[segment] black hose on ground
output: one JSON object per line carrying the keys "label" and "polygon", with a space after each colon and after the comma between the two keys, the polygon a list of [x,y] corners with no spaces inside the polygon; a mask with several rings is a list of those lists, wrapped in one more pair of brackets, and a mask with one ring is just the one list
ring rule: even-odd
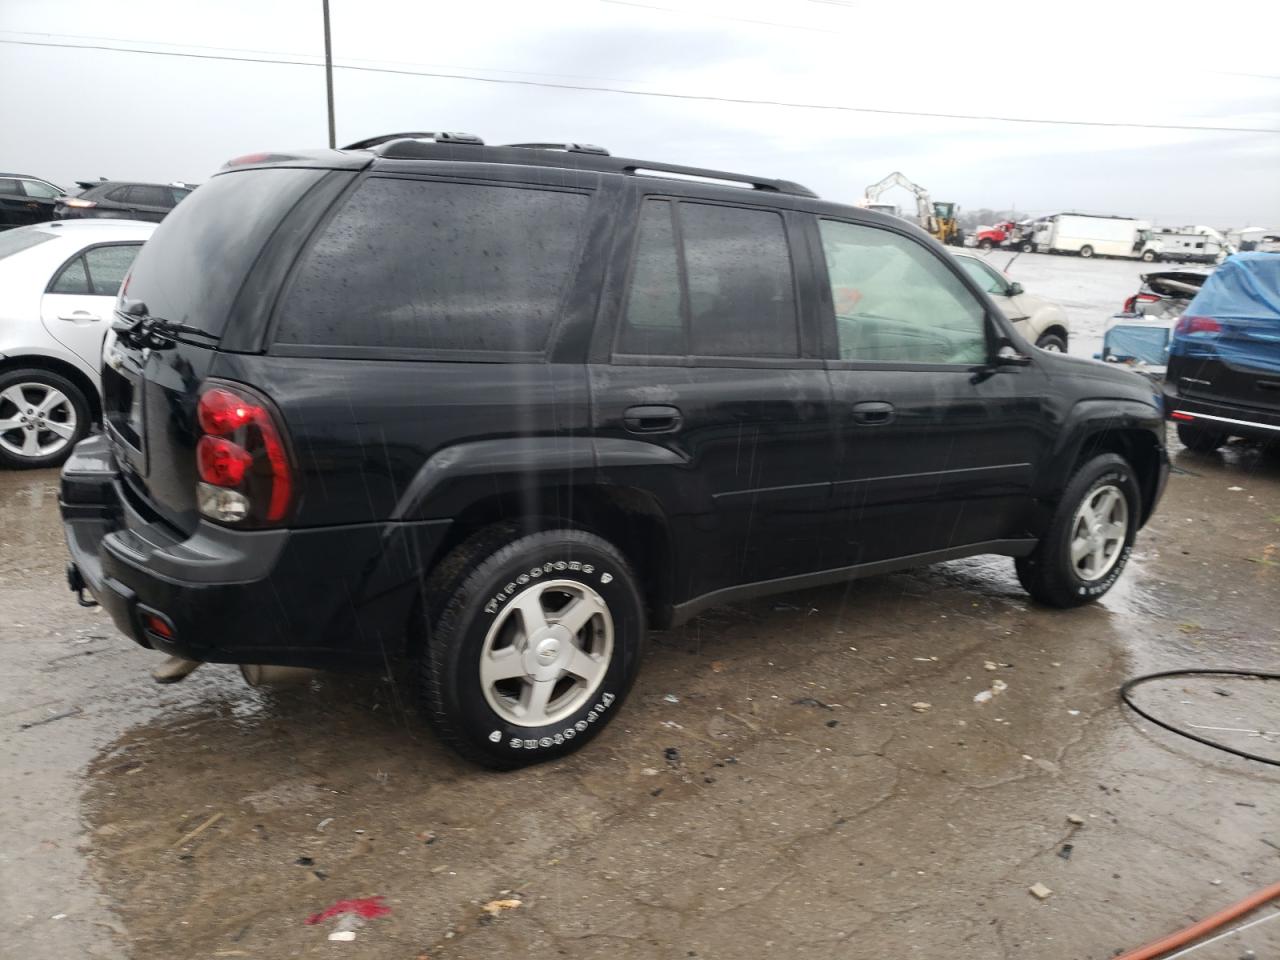
{"label": "black hose on ground", "polygon": [[1154,716],[1134,703],[1129,693],[1138,685],[1161,678],[1194,676],[1239,676],[1267,680],[1280,680],[1280,673],[1273,673],[1234,669],[1186,669],[1152,673],[1130,679],[1120,689],[1120,697],[1123,703],[1146,720],[1175,734],[1239,757],[1275,766],[1280,766],[1280,758],[1265,757],[1229,746],[1185,730]]}

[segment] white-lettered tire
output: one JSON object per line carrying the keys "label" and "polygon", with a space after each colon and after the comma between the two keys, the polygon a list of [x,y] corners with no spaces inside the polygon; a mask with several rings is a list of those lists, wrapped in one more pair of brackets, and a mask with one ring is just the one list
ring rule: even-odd
{"label": "white-lettered tire", "polygon": [[1015,561],[1019,581],[1037,602],[1061,608],[1083,605],[1101,597],[1114,585],[1128,561],[1140,517],[1141,494],[1131,465],[1119,455],[1109,453],[1096,456],[1079,467],[1067,486],[1045,535],[1033,554]]}
{"label": "white-lettered tire", "polygon": [[618,550],[602,538],[579,530],[557,529],[521,536],[507,526],[482,532],[457,548],[445,561],[431,588],[442,592],[421,654],[420,683],[429,718],[444,740],[465,757],[494,768],[509,769],[562,756],[583,746],[618,712],[637,674],[646,629],[644,606],[631,569]]}

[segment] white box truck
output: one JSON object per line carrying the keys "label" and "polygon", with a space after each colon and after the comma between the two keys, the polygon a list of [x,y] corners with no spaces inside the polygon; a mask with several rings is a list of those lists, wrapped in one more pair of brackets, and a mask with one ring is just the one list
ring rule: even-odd
{"label": "white box truck", "polygon": [[1076,254],[1082,257],[1104,256],[1155,261],[1160,257],[1160,243],[1152,238],[1150,222],[1131,218],[1098,216],[1062,213],[1041,220],[1036,223],[1035,243],[1037,252],[1068,254]]}

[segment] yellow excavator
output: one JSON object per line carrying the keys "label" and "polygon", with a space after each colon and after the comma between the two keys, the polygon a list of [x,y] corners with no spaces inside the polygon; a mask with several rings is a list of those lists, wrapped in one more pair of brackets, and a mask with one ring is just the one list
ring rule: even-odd
{"label": "yellow excavator", "polygon": [[901,217],[900,210],[894,205],[880,202],[880,197],[892,187],[901,187],[911,192],[916,197],[917,209],[916,222],[923,228],[942,243],[960,246],[963,242],[963,234],[958,221],[959,206],[953,202],[932,202],[927,190],[907,178],[899,172],[894,172],[877,183],[867,187],[861,206]]}

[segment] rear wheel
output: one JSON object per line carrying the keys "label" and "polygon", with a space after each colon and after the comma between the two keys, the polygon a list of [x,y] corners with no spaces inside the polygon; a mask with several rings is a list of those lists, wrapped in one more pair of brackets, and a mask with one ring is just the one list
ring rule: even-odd
{"label": "rear wheel", "polygon": [[559,529],[521,536],[506,527],[484,532],[463,544],[444,562],[428,593],[438,593],[439,614],[428,617],[429,629],[420,664],[421,689],[431,720],[445,741],[468,758],[493,768],[508,769],[562,756],[584,745],[617,713],[636,676],[645,630],[644,608],[633,573],[617,549],[597,536],[577,530]]}
{"label": "rear wheel", "polygon": [[1072,607],[1095,601],[1111,588],[1124,570],[1136,532],[1141,502],[1139,490],[1129,463],[1116,454],[1101,454],[1082,465],[1068,483],[1045,536],[1031,555],[1015,560],[1019,581],[1035,600],[1054,607]]}
{"label": "rear wheel", "polygon": [[1180,441],[1185,447],[1194,452],[1206,454],[1214,452],[1220,448],[1228,439],[1228,435],[1221,432],[1196,425],[1183,422],[1179,422],[1176,426],[1177,435]]}
{"label": "rear wheel", "polygon": [[1092,258],[1094,254],[1094,249],[1089,245],[1085,245],[1080,248],[1079,255],[1083,258]]}
{"label": "rear wheel", "polygon": [[0,375],[0,464],[21,468],[56,467],[66,460],[75,444],[87,434],[91,424],[92,415],[88,400],[75,384],[59,374],[35,368],[13,370]]}

